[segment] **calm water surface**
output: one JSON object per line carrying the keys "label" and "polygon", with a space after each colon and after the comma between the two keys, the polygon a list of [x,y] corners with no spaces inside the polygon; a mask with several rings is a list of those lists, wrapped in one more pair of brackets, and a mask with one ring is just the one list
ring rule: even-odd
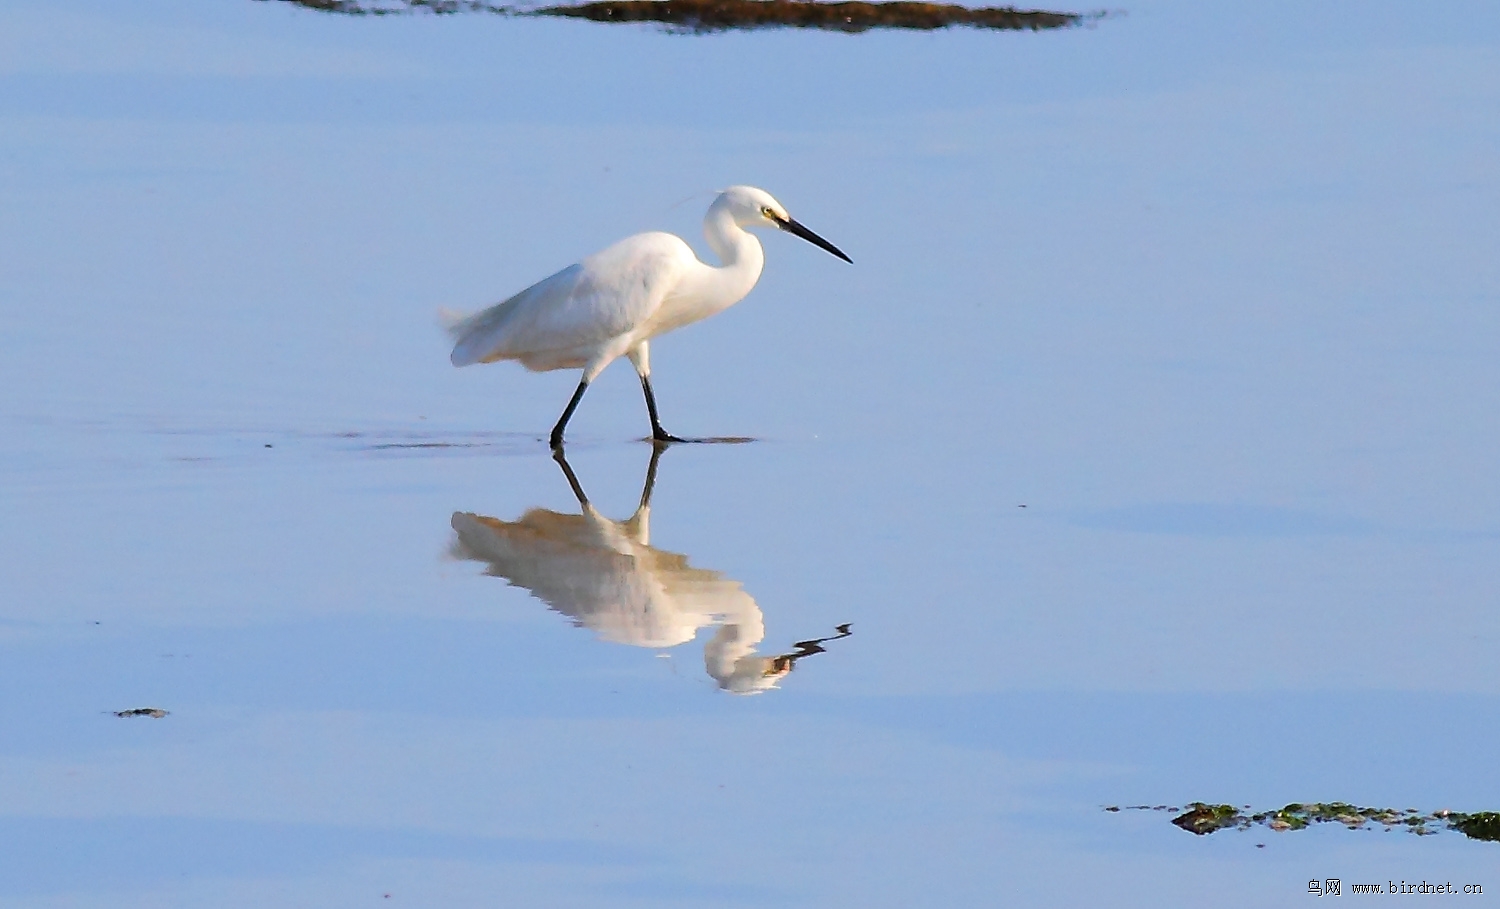
{"label": "calm water surface", "polygon": [[[0,3],[0,729],[0,906],[1232,905],[1308,900],[1308,879],[1450,881],[1500,893],[1500,846],[1458,836],[1343,831],[1182,833],[1157,812],[1105,813],[1105,805],[1322,801],[1468,811],[1500,809],[1500,611],[1500,15],[1492,4],[1140,4],[1091,28],[1042,33],[664,35],[647,28],[474,16],[349,19],[262,2]],[[856,260],[852,268],[786,236],[767,237],[766,277],[744,305],[653,345],[664,422],[681,435],[753,435],[751,445],[672,447],[659,459],[648,508],[638,509],[651,458],[637,382],[625,365],[606,371],[570,426],[568,457],[587,509],[542,442],[577,377],[448,365],[436,309],[482,307],[631,231],[664,227],[692,238],[715,187],[761,184]],[[848,622],[852,634],[777,663]],[[113,717],[143,706],[171,711],[163,719]]]}

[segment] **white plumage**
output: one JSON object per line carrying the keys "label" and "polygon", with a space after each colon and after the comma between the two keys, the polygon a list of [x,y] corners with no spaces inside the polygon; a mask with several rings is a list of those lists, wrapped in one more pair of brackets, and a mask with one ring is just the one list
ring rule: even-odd
{"label": "white plumage", "polygon": [[650,382],[649,341],[654,337],[715,314],[744,298],[758,281],[764,262],[763,248],[746,227],[773,227],[793,233],[850,262],[841,251],[791,218],[783,206],[763,190],[738,185],[722,192],[710,206],[704,221],[704,237],[723,264],[714,266],[701,262],[681,238],[657,231],[631,236],[564,269],[488,309],[453,321],[448,328],[456,342],[450,359],[456,367],[514,359],[533,372],[577,367],[584,371],[579,385],[549,437],[553,449],[561,448],[565,427],[590,383],[612,360],[628,355],[641,380],[655,441],[684,441],[662,430]]}
{"label": "white plumage", "polygon": [[455,535],[450,551],[454,557],[486,563],[487,572],[525,590],[606,641],[648,648],[669,648],[691,641],[705,628],[718,626],[703,646],[705,669],[721,689],[747,695],[775,687],[802,656],[821,650],[820,641],[799,643],[797,653],[765,656],[755,650],[765,636],[764,615],[754,599],[738,583],[716,571],[690,566],[687,556],[653,547],[650,542],[650,501],[661,447],[654,450],[636,513],[623,522],[609,519],[592,506],[562,454],[556,457],[580,505],[583,514],[566,514],[535,507],[513,522],[461,511],[450,518]]}

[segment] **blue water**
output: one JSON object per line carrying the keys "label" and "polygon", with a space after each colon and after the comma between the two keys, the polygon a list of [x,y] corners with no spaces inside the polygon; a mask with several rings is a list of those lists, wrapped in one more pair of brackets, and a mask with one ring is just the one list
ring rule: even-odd
{"label": "blue water", "polygon": [[[1159,812],[1107,813],[1104,806],[1340,800],[1392,808],[1499,810],[1500,622],[1500,257],[1500,16],[1491,4],[1140,4],[1087,28],[1041,33],[667,35],[645,27],[471,16],[352,19],[246,0],[0,4],[0,689],[0,906],[556,906],[1255,905],[1304,898],[1308,879],[1454,881],[1500,892],[1495,843],[1336,829],[1185,834]],[[852,267],[790,237],[768,236],[765,278],[739,307],[653,344],[654,385],[672,432],[755,437],[748,445],[674,446],[660,458],[645,538],[635,516],[650,457],[639,387],[624,364],[603,374],[570,424],[568,458],[599,517],[590,522],[543,442],[577,375],[449,366],[436,310],[483,307],[628,232],[669,228],[694,241],[715,187],[760,184],[855,260]],[[529,514],[633,549],[629,559],[574,540],[566,562],[531,551],[505,569],[456,551],[455,514],[513,529]],[[696,606],[666,615],[683,644],[630,640],[590,590],[606,563],[619,583],[697,584]],[[730,693],[712,666],[730,608],[753,660],[853,627],[749,696]],[[532,595],[540,571],[573,597]],[[162,720],[111,715],[140,706],[170,710]]]}

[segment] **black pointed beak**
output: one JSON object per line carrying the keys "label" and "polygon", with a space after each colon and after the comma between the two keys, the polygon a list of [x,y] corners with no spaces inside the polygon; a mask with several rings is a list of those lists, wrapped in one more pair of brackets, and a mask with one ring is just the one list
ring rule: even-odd
{"label": "black pointed beak", "polygon": [[793,234],[821,248],[848,263],[852,264],[852,260],[844,253],[832,244],[790,217],[784,219],[778,218],[773,215],[772,220],[783,230]]}

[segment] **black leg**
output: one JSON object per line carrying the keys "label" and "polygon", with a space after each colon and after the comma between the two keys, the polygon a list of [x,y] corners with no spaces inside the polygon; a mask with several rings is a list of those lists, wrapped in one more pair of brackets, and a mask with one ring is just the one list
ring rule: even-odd
{"label": "black leg", "polygon": [[550,447],[555,450],[561,450],[563,442],[563,433],[568,422],[576,409],[588,386],[588,380],[581,381],[557,423],[551,432],[550,439]]}
{"label": "black leg", "polygon": [[580,505],[587,509],[589,505],[588,499],[577,478],[567,461],[560,447],[554,449],[553,456],[555,462],[559,464],[572,490]]}
{"label": "black leg", "polygon": [[684,442],[685,440],[667,433],[661,425],[654,395],[648,376],[642,375],[641,380],[652,428],[652,437],[655,442]]}
{"label": "black leg", "polygon": [[637,511],[649,506],[655,483],[661,455],[666,446],[658,445],[653,445],[652,453],[649,461],[645,480]]}

